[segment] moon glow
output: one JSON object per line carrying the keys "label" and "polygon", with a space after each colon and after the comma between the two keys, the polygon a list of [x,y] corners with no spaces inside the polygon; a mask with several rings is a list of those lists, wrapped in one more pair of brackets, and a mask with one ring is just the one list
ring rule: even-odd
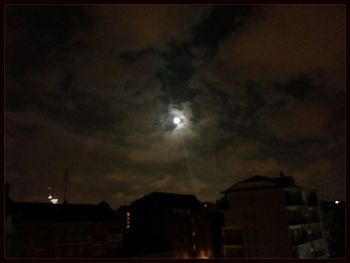
{"label": "moon glow", "polygon": [[177,125],[180,124],[181,120],[179,117],[174,117],[173,119],[173,123]]}

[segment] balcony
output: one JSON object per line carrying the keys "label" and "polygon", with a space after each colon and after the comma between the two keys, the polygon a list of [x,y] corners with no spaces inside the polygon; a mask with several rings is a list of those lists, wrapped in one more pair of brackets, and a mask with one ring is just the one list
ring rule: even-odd
{"label": "balcony", "polygon": [[291,241],[292,244],[297,246],[300,245],[304,244],[305,243],[309,242],[309,240],[306,236],[304,237],[299,238],[295,239],[292,239],[292,243]]}
{"label": "balcony", "polygon": [[320,221],[320,217],[318,216],[311,216],[309,220],[310,223],[319,223]]}
{"label": "balcony", "polygon": [[307,222],[306,218],[304,217],[298,217],[296,218],[288,218],[288,223],[290,226],[297,225],[306,224]]}
{"label": "balcony", "polygon": [[297,228],[295,229],[291,229],[289,230],[289,234],[291,241],[292,244],[295,245],[300,245],[309,242],[309,238],[306,230],[304,229],[306,228]]}
{"label": "balcony", "polygon": [[315,233],[311,234],[309,238],[310,238],[311,241],[318,240],[323,238],[322,233]]}
{"label": "balcony", "polygon": [[286,206],[304,206],[305,204],[305,202],[301,193],[295,192],[285,192],[285,202]]}
{"label": "balcony", "polygon": [[313,258],[317,258],[324,257],[325,255],[325,250],[323,249],[319,249],[321,250],[317,250],[312,252],[312,256]]}
{"label": "balcony", "polygon": [[295,225],[299,225],[308,223],[308,220],[307,215],[303,209],[288,209],[288,223],[290,226]]}
{"label": "balcony", "polygon": [[318,197],[316,193],[310,193],[308,196],[308,206],[314,207],[318,206]]}

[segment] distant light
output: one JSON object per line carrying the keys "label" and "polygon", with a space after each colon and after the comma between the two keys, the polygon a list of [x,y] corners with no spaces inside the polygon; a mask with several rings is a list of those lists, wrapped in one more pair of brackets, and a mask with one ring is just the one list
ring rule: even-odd
{"label": "distant light", "polygon": [[56,198],[54,198],[50,200],[53,204],[57,204],[58,203],[58,199]]}
{"label": "distant light", "polygon": [[49,195],[48,198],[49,199],[51,200],[52,199],[52,195]]}
{"label": "distant light", "polygon": [[193,236],[197,235],[196,234],[193,230],[192,235]]}
{"label": "distant light", "polygon": [[178,125],[181,121],[182,120],[178,117],[174,117],[173,120],[174,124]]}
{"label": "distant light", "polygon": [[126,213],[127,217],[130,217],[130,213],[128,212]]}
{"label": "distant light", "polygon": [[193,245],[192,249],[195,251],[196,249],[196,245]]}
{"label": "distant light", "polygon": [[203,259],[208,259],[209,257],[207,253],[206,254],[204,250],[201,250],[200,253],[200,257],[198,258]]}
{"label": "distant light", "polygon": [[204,207],[207,207],[207,204],[204,204]]}
{"label": "distant light", "polygon": [[341,201],[337,200],[336,199],[335,204],[339,204],[340,202]]}

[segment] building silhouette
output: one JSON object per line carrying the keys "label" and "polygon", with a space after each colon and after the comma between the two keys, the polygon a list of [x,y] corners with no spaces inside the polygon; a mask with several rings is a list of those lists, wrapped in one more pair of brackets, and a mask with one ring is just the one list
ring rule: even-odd
{"label": "building silhouette", "polygon": [[6,258],[86,258],[103,256],[111,250],[114,250],[121,246],[122,239],[121,230],[121,224],[116,220],[115,213],[105,201],[98,204],[73,204],[65,203],[61,204],[43,203],[17,202],[13,201],[9,195],[9,185],[7,184],[5,188],[5,254]]}
{"label": "building silhouette", "polygon": [[274,178],[258,175],[236,183],[222,193],[223,197],[215,203],[201,202],[193,195],[154,192],[121,207],[114,212],[105,201],[98,204],[42,203],[16,202],[11,199],[9,184],[5,185],[5,257],[10,258],[173,258],[335,258],[345,256],[345,205],[342,201],[331,202],[319,201],[318,192],[314,190],[307,192],[301,187],[295,184],[294,178],[283,174]]}
{"label": "building silhouette", "polygon": [[312,192],[307,196],[303,189],[295,184],[294,178],[281,174],[280,177],[272,178],[259,175],[250,178],[239,182],[222,192],[224,196],[222,200],[224,205],[223,250],[224,257],[231,258],[324,258],[328,256],[326,243],[324,238],[317,192]]}
{"label": "building silhouette", "polygon": [[220,234],[222,217],[209,203],[200,203],[195,196],[178,194],[154,192],[139,199],[131,203],[129,207],[124,207],[119,211],[123,213],[124,221],[123,219],[124,244],[127,255],[131,257],[156,258],[207,258],[216,256],[217,251],[220,251],[219,243],[221,239]]}

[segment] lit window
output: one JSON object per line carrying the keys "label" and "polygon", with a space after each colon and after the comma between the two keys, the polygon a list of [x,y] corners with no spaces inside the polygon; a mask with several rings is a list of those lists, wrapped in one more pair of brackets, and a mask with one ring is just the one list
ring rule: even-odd
{"label": "lit window", "polygon": [[187,259],[188,257],[188,253],[186,252],[184,252],[184,258]]}
{"label": "lit window", "polygon": [[203,250],[201,250],[200,254],[200,258],[203,259],[208,259],[209,258],[208,254],[210,253],[207,253]]}

